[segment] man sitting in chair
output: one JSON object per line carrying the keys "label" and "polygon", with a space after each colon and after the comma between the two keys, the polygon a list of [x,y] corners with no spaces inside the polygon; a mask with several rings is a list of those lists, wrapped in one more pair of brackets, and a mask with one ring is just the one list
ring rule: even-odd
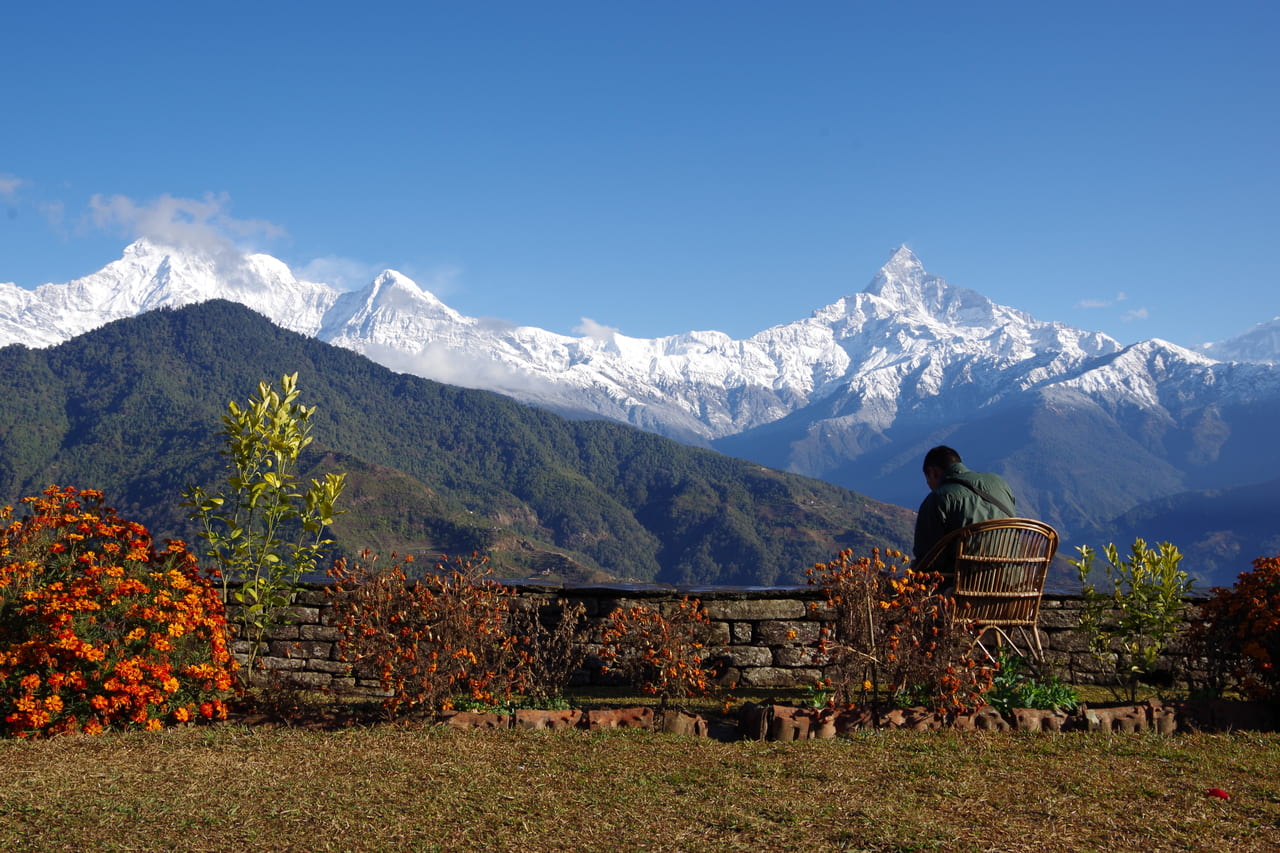
{"label": "man sitting in chair", "polygon": [[[924,458],[923,471],[930,490],[918,510],[913,550],[916,561],[924,557],[944,535],[976,522],[999,518],[1015,517],[1015,500],[1006,481],[997,474],[972,471],[962,464],[960,455],[951,447],[939,446],[930,450]],[[947,556],[929,567],[943,575],[942,589],[954,587],[954,567]]]}

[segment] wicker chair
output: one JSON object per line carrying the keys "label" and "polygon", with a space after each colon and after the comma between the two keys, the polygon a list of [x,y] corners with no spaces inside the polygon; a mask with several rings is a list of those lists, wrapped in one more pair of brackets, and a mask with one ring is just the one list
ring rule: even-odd
{"label": "wicker chair", "polygon": [[1055,529],[1039,521],[1019,518],[1007,518],[979,522],[946,535],[915,565],[916,570],[930,570],[934,563],[943,562],[950,556],[955,572],[943,574],[954,581],[954,593],[957,603],[957,618],[978,626],[975,642],[989,658],[994,658],[982,639],[994,633],[996,645],[1009,644],[1018,655],[1028,657],[1014,640],[1013,633],[1018,632],[1036,662],[1044,659],[1038,628],[1040,605],[1048,568],[1057,550],[1058,535]]}

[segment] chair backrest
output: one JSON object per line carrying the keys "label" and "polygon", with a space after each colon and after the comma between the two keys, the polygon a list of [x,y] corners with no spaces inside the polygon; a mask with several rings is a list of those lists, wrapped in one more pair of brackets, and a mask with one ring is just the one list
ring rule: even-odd
{"label": "chair backrest", "polygon": [[1005,518],[979,522],[948,534],[916,565],[917,570],[928,570],[932,564],[950,553],[955,573],[955,595],[961,618],[985,625],[1000,626],[1035,626],[1047,572],[1058,547],[1058,535],[1055,529],[1040,521],[1018,518]]}

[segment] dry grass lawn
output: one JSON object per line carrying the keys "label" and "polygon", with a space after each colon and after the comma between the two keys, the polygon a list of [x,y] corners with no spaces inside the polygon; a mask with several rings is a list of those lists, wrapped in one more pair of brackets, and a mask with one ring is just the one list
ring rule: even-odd
{"label": "dry grass lawn", "polygon": [[[958,851],[1280,851],[1280,737],[1273,734],[1159,736],[1037,735],[876,732],[833,741],[724,743],[643,732],[456,732],[434,727],[381,725],[328,732],[230,726],[0,744],[0,850],[414,851],[739,851],[743,850]],[[1230,801],[1205,796],[1208,788],[1226,789]]]}

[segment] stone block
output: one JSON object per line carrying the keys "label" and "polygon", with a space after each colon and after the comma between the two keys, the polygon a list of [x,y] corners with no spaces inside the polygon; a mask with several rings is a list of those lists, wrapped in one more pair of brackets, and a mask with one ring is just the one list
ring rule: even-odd
{"label": "stone block", "polygon": [[772,652],[767,648],[755,646],[731,646],[725,650],[731,665],[739,668],[748,667],[768,667],[773,665],[774,661]]}
{"label": "stone block", "polygon": [[773,650],[772,657],[772,662],[775,666],[788,668],[807,667],[814,667],[819,665],[819,658],[816,648],[809,647],[784,646]]}
{"label": "stone block", "polygon": [[804,619],[806,612],[806,607],[803,601],[795,599],[732,599],[728,600],[711,600],[702,602],[711,619],[719,621],[744,621],[789,620]]}
{"label": "stone block", "polygon": [[332,659],[334,650],[334,643],[316,641],[286,641],[273,641],[268,644],[269,653],[274,657],[327,660]]}
{"label": "stone block", "polygon": [[321,588],[319,589],[303,589],[299,591],[295,597],[295,605],[323,608],[330,606],[330,599],[325,589]]}
{"label": "stone block", "polygon": [[291,671],[300,671],[304,669],[306,665],[306,661],[300,658],[296,658],[269,656],[265,656],[258,659],[263,667],[268,670]]}
{"label": "stone block", "polygon": [[334,675],[342,675],[351,672],[351,664],[345,661],[341,661],[318,659],[307,659],[305,668],[312,671],[328,673]]}
{"label": "stone block", "polygon": [[739,683],[744,687],[787,687],[813,683],[821,678],[821,671],[817,669],[790,669],[774,667],[745,667],[741,669],[742,677]]}
{"label": "stone block", "polygon": [[1047,634],[1048,644],[1053,650],[1071,653],[1089,653],[1089,641],[1087,636],[1077,631],[1055,631]]}
{"label": "stone block", "polygon": [[808,644],[817,642],[821,628],[818,623],[807,621],[782,621],[771,620],[759,622],[755,627],[755,643],[771,646]]}
{"label": "stone block", "polygon": [[298,626],[298,638],[302,640],[336,643],[342,639],[343,635],[339,629],[327,626],[306,624]]}
{"label": "stone block", "polygon": [[323,689],[331,686],[332,676],[327,673],[303,670],[288,671],[279,678],[279,686],[298,689]]}
{"label": "stone block", "polygon": [[708,638],[708,645],[713,648],[722,648],[728,646],[733,642],[731,633],[729,623],[725,622],[712,622],[709,627]]}
{"label": "stone block", "polygon": [[1073,630],[1078,627],[1079,621],[1077,613],[1056,608],[1042,608],[1038,621],[1041,628],[1047,631],[1060,630]]}
{"label": "stone block", "polygon": [[310,607],[294,605],[289,607],[282,608],[280,612],[280,621],[287,624],[320,624],[320,610],[316,607]]}
{"label": "stone block", "polygon": [[723,686],[736,686],[741,683],[742,675],[741,670],[731,666],[723,669],[714,679],[714,683]]}
{"label": "stone block", "polygon": [[753,642],[753,623],[749,622],[734,622],[727,623],[730,627],[730,640],[732,644],[747,644]]}

